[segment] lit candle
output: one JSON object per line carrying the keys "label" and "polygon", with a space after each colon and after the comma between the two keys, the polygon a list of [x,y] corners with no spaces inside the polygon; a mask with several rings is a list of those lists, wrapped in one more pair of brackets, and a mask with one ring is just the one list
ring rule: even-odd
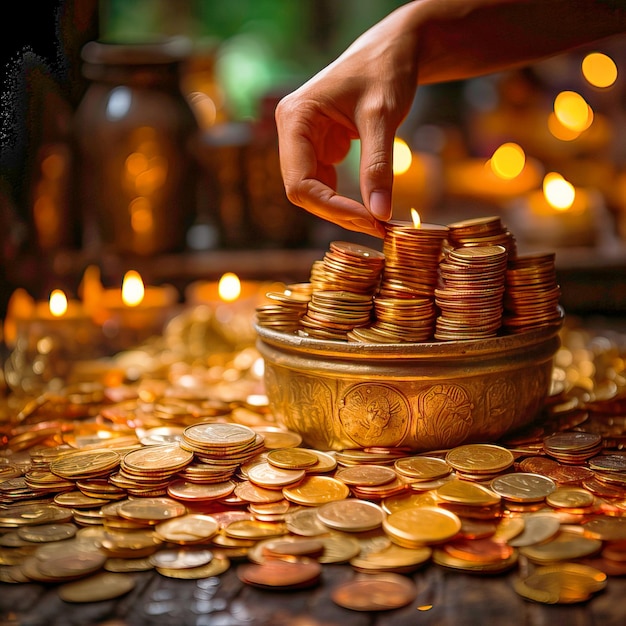
{"label": "lit candle", "polygon": [[452,163],[446,169],[446,190],[450,195],[472,197],[497,203],[514,198],[533,189],[540,183],[543,170],[538,161],[527,158],[520,146],[512,143],[501,144],[488,160],[478,158]]}
{"label": "lit candle", "polygon": [[548,244],[554,246],[590,246],[596,244],[601,201],[598,193],[590,189],[576,188],[560,174],[551,171],[544,178],[542,188],[534,190],[512,205],[513,228],[518,238],[532,244]]}
{"label": "lit candle", "polygon": [[447,232],[448,228],[444,225],[422,222],[420,214],[413,206],[409,212],[411,220],[401,220],[393,219],[386,222],[387,228],[391,230],[401,230],[414,231],[414,237],[428,236],[433,231]]}
{"label": "lit candle", "polygon": [[284,283],[279,286],[275,283],[251,281],[242,281],[235,273],[227,272],[220,277],[219,281],[200,281],[190,284],[185,292],[186,302],[193,307],[200,308],[205,306],[209,314],[207,319],[214,326],[214,330],[230,343],[234,345],[248,344],[253,343],[255,338],[254,319],[256,307],[268,302],[265,294],[271,291],[284,290]]}
{"label": "lit candle", "polygon": [[98,271],[92,269],[83,282],[83,296],[86,308],[90,313],[95,321],[102,329],[104,335],[111,343],[112,348],[123,349],[142,342],[153,336],[161,334],[165,325],[176,312],[177,291],[172,285],[146,286],[140,274],[135,270],[129,270],[125,274],[120,288],[104,288],[100,282]]}
{"label": "lit candle", "polygon": [[94,337],[95,326],[85,311],[80,301],[68,298],[62,289],[53,289],[47,301],[35,301],[23,288],[18,288],[12,294],[9,301],[4,327],[5,343],[11,348],[15,347],[20,337],[25,338],[29,344],[34,344],[42,338],[47,337],[59,343],[65,352],[72,353],[80,350],[87,356]]}

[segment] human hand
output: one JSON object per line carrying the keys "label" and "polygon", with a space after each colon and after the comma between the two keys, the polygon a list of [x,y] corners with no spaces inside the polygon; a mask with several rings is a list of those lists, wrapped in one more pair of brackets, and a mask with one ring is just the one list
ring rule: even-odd
{"label": "human hand", "polygon": [[[398,10],[364,33],[336,60],[279,103],[276,112],[281,168],[285,189],[290,201],[316,215],[350,230],[380,237],[384,236],[384,222],[391,217],[391,198],[393,177],[392,162],[393,141],[398,127],[408,112],[414,98],[417,81],[416,38],[402,21],[402,11]],[[335,166],[346,157],[353,139],[361,140],[360,170],[359,174],[362,202],[337,194],[337,175]]]}

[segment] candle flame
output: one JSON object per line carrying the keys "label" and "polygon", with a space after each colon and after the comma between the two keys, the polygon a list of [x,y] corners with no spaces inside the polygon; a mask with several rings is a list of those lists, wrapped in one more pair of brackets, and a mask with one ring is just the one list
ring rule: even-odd
{"label": "candle flame", "polygon": [[143,281],[139,273],[134,270],[129,270],[124,277],[122,285],[122,300],[126,305],[131,307],[138,306],[143,300],[145,293],[145,289]]}
{"label": "candle flame", "polygon": [[411,208],[411,215],[414,227],[416,228],[420,228],[421,226],[421,219],[419,213],[413,208]]}
{"label": "candle flame", "polygon": [[218,293],[221,299],[226,302],[232,302],[238,299],[241,293],[241,284],[237,275],[228,271],[227,273],[223,274],[218,283]]}
{"label": "candle flame", "polygon": [[570,182],[566,180],[559,174],[555,172],[551,172],[544,177],[543,184],[543,192],[548,204],[558,211],[566,211],[571,207],[574,201],[576,193],[574,186]]}
{"label": "candle flame", "polygon": [[49,309],[51,314],[55,317],[60,317],[64,315],[67,311],[68,305],[67,298],[64,292],[60,289],[56,289],[51,292],[49,300]]}

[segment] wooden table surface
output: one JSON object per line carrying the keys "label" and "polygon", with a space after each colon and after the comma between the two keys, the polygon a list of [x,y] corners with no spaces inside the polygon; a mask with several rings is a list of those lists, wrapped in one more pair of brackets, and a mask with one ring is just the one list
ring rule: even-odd
{"label": "wooden table surface", "polygon": [[605,590],[585,603],[549,605],[526,601],[512,588],[516,572],[484,576],[451,571],[430,562],[411,575],[419,592],[415,601],[400,609],[372,612],[363,612],[342,608],[331,599],[331,592],[335,587],[357,575],[350,565],[340,564],[324,565],[320,582],[313,588],[294,591],[269,591],[241,583],[237,575],[238,562],[234,562],[229,570],[217,577],[192,581],[167,578],[153,571],[132,574],[136,582],[134,589],[121,598],[85,604],[64,602],[59,596],[55,585],[27,584],[0,584],[0,625],[63,626],[102,624],[113,626],[203,626],[392,626],[426,625],[433,626],[543,626],[623,626],[626,622],[626,577],[611,577]]}

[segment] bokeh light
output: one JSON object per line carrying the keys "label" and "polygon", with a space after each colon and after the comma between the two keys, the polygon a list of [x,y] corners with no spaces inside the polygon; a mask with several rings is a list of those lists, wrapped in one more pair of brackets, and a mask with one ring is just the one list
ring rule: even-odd
{"label": "bokeh light", "polygon": [[593,120],[593,112],[584,98],[576,92],[572,91],[562,91],[556,97],[554,101],[554,112],[559,122],[569,129],[574,131],[581,132],[589,128]]}
{"label": "bokeh light", "polygon": [[583,59],[581,67],[582,73],[585,79],[593,86],[599,88],[607,88],[614,84],[617,78],[618,72],[617,67],[612,58],[605,54],[598,52],[594,52],[589,54]]}
{"label": "bokeh light", "polygon": [[525,165],[526,157],[523,149],[516,143],[510,142],[500,145],[494,152],[490,160],[490,165],[493,172],[500,178],[508,180],[517,177],[522,171]]}
{"label": "bokeh light", "polygon": [[410,168],[412,161],[412,155],[411,150],[405,141],[397,137],[394,139],[393,152],[393,169],[394,175],[403,174]]}
{"label": "bokeh light", "polygon": [[575,191],[574,186],[561,175],[555,172],[550,172],[544,177],[543,184],[543,192],[548,203],[555,209],[564,211],[569,209],[574,202],[575,196]]}

